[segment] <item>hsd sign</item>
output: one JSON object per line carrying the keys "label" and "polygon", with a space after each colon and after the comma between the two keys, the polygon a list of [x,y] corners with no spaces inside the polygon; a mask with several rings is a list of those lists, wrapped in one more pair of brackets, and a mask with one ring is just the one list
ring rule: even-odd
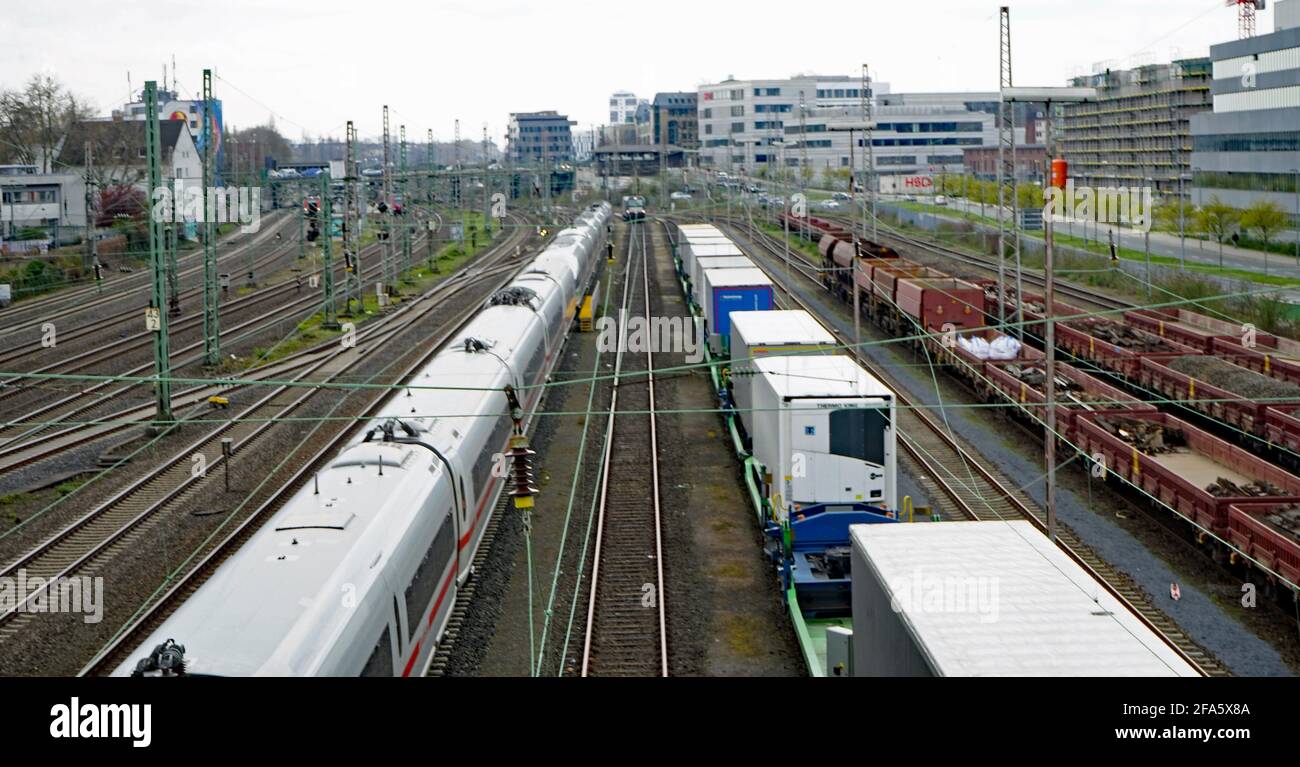
{"label": "hsd sign", "polygon": [[914,175],[880,176],[880,192],[887,194],[932,194],[934,190],[934,179],[929,175],[918,174]]}

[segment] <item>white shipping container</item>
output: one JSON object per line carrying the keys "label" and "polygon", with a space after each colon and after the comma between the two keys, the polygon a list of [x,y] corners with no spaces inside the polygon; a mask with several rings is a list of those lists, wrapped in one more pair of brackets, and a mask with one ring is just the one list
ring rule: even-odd
{"label": "white shipping container", "polygon": [[890,511],[897,510],[895,402],[894,394],[847,355],[775,356],[756,359],[752,388],[752,453],[772,479],[765,489],[779,522],[791,513],[811,504],[863,502]]}
{"label": "white shipping container", "polygon": [[723,237],[719,239],[688,240],[683,243],[680,252],[683,265],[683,272],[687,275],[693,275],[695,271],[695,258],[715,256],[739,256],[743,254],[740,250],[730,239]]}
{"label": "white shipping container", "polygon": [[698,301],[698,294],[697,286],[701,284],[704,269],[749,268],[755,268],[755,264],[747,256],[735,255],[729,256],[699,256],[693,259],[693,269],[689,274],[691,281],[691,296]]}
{"label": "white shipping container", "polygon": [[853,676],[1199,676],[1198,672],[1108,592],[1106,588],[1026,520],[1013,521],[851,525],[852,666]]}
{"label": "white shipping container", "polygon": [[12,297],[11,286],[8,284],[0,284],[0,307],[6,307],[12,302]]}
{"label": "white shipping container", "polygon": [[773,310],[732,312],[730,316],[731,327],[730,334],[730,379],[733,401],[747,434],[752,434],[752,395],[751,391],[756,369],[754,361],[758,357],[791,355],[797,353],[838,353],[838,343],[833,335],[805,310]]}

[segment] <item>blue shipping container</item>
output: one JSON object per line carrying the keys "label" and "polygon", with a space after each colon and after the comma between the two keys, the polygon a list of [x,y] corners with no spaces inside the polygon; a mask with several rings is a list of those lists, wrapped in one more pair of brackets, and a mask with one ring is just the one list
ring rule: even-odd
{"label": "blue shipping container", "polygon": [[709,329],[709,333],[729,337],[730,333],[729,313],[733,311],[766,311],[774,308],[774,299],[772,285],[748,287],[721,287],[713,289],[714,326]]}

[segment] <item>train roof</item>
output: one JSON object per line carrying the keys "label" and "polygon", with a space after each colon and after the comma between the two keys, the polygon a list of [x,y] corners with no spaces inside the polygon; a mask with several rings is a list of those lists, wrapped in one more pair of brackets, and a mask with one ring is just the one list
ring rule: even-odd
{"label": "train roof", "polygon": [[701,255],[698,260],[698,264],[705,269],[728,268],[755,268],[752,260],[745,256],[741,255]]}
{"label": "train roof", "polygon": [[892,397],[894,392],[846,355],[775,355],[756,358],[752,363],[756,374],[767,380],[774,391],[781,397],[833,398],[838,397]]}
{"label": "train roof", "polygon": [[[1198,676],[1198,672],[1106,591],[1099,582],[1026,520],[998,522],[956,522],[853,526],[849,529],[855,556],[854,582],[866,576],[881,586],[917,649],[936,674],[955,676]],[[982,590],[981,604],[967,609],[938,609],[930,593],[931,586],[952,590],[971,583]],[[867,563],[868,572],[858,572],[862,559]],[[940,593],[941,599],[957,595]]]}
{"label": "train roof", "polygon": [[760,268],[720,268],[722,269],[704,269],[705,282],[712,288],[756,287],[771,286],[772,282]]}
{"label": "train roof", "polygon": [[773,310],[769,311],[734,311],[729,314],[732,332],[749,345],[759,344],[804,343],[837,344],[836,338],[821,324],[805,310]]}
{"label": "train roof", "polygon": [[[433,503],[451,505],[448,483],[436,483],[445,468],[424,448],[364,441],[366,432],[395,417],[416,429],[420,439],[455,457],[472,431],[477,434],[508,409],[502,386],[512,382],[498,357],[509,359],[518,346],[528,341],[535,311],[527,307],[504,305],[485,308],[412,379],[410,388],[389,400],[376,417],[354,432],[348,444],[310,484],[296,492],[263,528],[167,619],[116,674],[126,674],[147,649],[170,637],[185,645],[193,674],[243,675],[310,675],[323,660],[332,640],[346,629],[351,610],[343,608],[344,588],[359,605],[372,587],[378,588],[376,563],[395,552],[422,505],[416,500],[437,492]],[[467,352],[463,342],[471,338],[492,346],[488,352]],[[471,465],[478,454],[463,456],[464,465]]]}

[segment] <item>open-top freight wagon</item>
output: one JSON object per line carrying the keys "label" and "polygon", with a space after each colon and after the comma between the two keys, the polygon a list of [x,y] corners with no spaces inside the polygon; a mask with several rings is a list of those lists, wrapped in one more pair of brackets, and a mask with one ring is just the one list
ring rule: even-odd
{"label": "open-top freight wagon", "polygon": [[1110,475],[1117,476],[1206,530],[1222,535],[1227,530],[1229,506],[1238,503],[1264,499],[1300,503],[1300,478],[1245,450],[1166,413],[1125,411],[1080,414],[1077,420],[1076,443],[1084,453],[1104,463]]}

